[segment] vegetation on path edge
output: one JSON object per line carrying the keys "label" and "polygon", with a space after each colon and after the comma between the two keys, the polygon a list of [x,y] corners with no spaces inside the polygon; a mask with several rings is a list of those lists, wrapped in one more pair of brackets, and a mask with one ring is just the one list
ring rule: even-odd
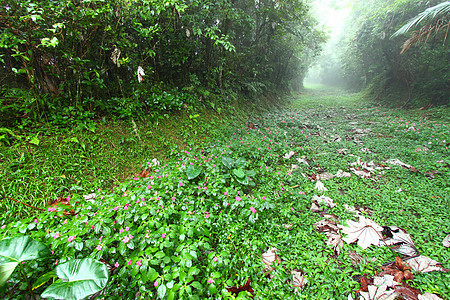
{"label": "vegetation on path edge", "polygon": [[[86,200],[84,192],[70,191],[70,197],[47,207],[42,199],[33,205],[41,205],[46,211],[19,220],[14,212],[15,203],[10,206],[11,214],[1,220],[1,232],[3,236],[27,235],[47,246],[53,253],[39,261],[28,261],[20,266],[31,282],[54,267],[72,259],[89,257],[104,261],[111,268],[107,287],[96,296],[112,299],[143,298],[236,299],[236,290],[242,287],[241,300],[253,296],[257,299],[345,299],[359,289],[363,296],[365,278],[370,282],[383,266],[403,256],[390,246],[371,246],[363,248],[356,244],[329,244],[330,231],[319,230],[318,221],[330,220],[343,228],[358,214],[383,226],[399,226],[409,234],[418,253],[440,263],[433,272],[410,271],[414,277],[400,280],[413,291],[434,293],[444,298],[450,293],[449,276],[442,268],[449,267],[448,250],[443,243],[449,223],[448,108],[409,111],[385,108],[364,102],[356,95],[339,96],[330,92],[316,91],[294,96],[291,106],[246,118],[239,124],[210,119],[207,128],[198,127],[202,115],[190,114],[185,117],[186,147],[162,144],[163,138],[154,138],[156,149],[170,148],[165,159],[153,160],[154,156],[142,157],[140,173],[132,179],[123,181],[113,189],[100,188]],[[125,138],[130,138],[120,151],[113,148],[114,158],[125,152],[125,147],[139,149],[144,135],[140,125],[128,125]],[[14,272],[3,291],[5,299],[17,299],[28,288]],[[78,132],[78,143],[68,140],[67,144],[77,146],[78,159],[82,160],[93,143],[81,145],[83,133]],[[36,149],[46,144],[46,137],[37,136],[39,143],[27,146]],[[102,178],[109,178],[105,162],[101,174]],[[36,289],[36,294],[42,293],[50,282]],[[92,178],[97,176],[81,173],[80,177]],[[20,161],[11,167],[21,170]],[[199,139],[202,133],[213,138]],[[16,191],[32,193],[28,188]],[[336,176],[347,172],[351,177]],[[218,133],[211,134],[213,127]]]}

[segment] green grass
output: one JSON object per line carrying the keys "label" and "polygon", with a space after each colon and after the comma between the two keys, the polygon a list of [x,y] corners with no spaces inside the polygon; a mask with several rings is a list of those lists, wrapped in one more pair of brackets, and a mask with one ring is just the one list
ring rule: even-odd
{"label": "green grass", "polygon": [[[257,299],[345,299],[360,288],[359,279],[365,273],[369,278],[380,272],[382,265],[393,261],[399,254],[386,247],[371,247],[363,249],[357,245],[344,243],[339,256],[326,243],[326,234],[314,230],[314,224],[325,217],[310,211],[312,196],[322,194],[333,199],[336,204],[333,208],[321,207],[336,217],[341,225],[356,217],[345,210],[344,204],[366,207],[365,216],[383,226],[399,226],[409,233],[420,253],[450,267],[448,249],[441,244],[450,227],[449,151],[447,144],[450,124],[448,108],[434,108],[426,111],[389,109],[367,103],[359,95],[317,88],[291,97],[291,106],[256,115],[249,119],[231,114],[224,118],[205,113],[176,116],[156,126],[137,123],[138,138],[130,124],[96,124],[96,133],[70,131],[57,138],[42,138],[39,146],[25,144],[6,148],[24,174],[2,173],[3,185],[37,171],[35,188],[48,189],[48,195],[67,197],[70,192],[72,208],[57,207],[40,214],[33,211],[31,216],[20,221],[11,214],[2,219],[1,235],[8,236],[27,234],[51,248],[55,254],[41,263],[26,265],[25,269],[33,280],[53,267],[54,263],[87,256],[105,260],[112,266],[117,265],[101,297],[111,299],[133,299],[138,293],[147,299],[174,297],[178,299],[237,299],[225,288],[244,285],[249,278]],[[350,171],[350,164],[359,159],[363,162],[373,162],[390,168],[374,171],[368,179],[353,175],[349,178],[334,178],[323,182],[328,191],[320,192],[315,189],[316,182],[308,178],[324,172]],[[407,283],[423,292],[435,293],[446,299],[450,293],[450,274],[435,271],[427,273],[414,272],[414,278]],[[275,264],[270,277],[266,276],[261,256],[270,247],[277,247],[280,263]],[[293,293],[291,270],[303,271],[308,282],[301,293]],[[9,296],[25,289],[14,274],[9,283]],[[16,184],[11,189],[16,198],[21,193],[33,195],[31,190]],[[146,166],[151,177],[123,180],[137,173]],[[85,201],[81,195],[100,188],[93,203]],[[388,164],[388,159],[398,159],[415,168],[410,169]],[[360,263],[351,263],[351,250],[363,258]],[[161,157],[161,165],[148,167],[152,157]],[[10,203],[9,211],[18,212],[17,204]],[[282,158],[290,150],[296,152],[290,159]],[[70,173],[68,166],[76,163],[80,166]],[[9,167],[14,161],[8,156],[3,156]],[[66,216],[62,213],[71,209],[76,216]],[[68,181],[63,185],[58,182],[63,174]],[[307,160],[309,165],[298,163],[299,157]],[[56,192],[62,186],[68,186],[61,195]],[[37,204],[43,205],[47,200],[36,198]],[[247,121],[251,121],[258,128],[250,129]],[[55,156],[48,163],[43,159],[49,155]],[[63,160],[70,155],[59,153],[70,153],[77,158]],[[63,141],[74,137],[79,143]],[[20,155],[26,153],[21,168]],[[77,184],[83,189],[70,191]],[[300,167],[291,171],[293,163]],[[95,167],[92,175],[85,173]],[[76,182],[78,174],[84,181]],[[250,298],[242,294],[241,299]]]}
{"label": "green grass", "polygon": [[[17,129],[13,131],[15,139],[10,135],[5,135],[0,141],[0,194],[38,208],[44,208],[59,197],[65,198],[74,193],[90,194],[100,188],[111,188],[136,175],[143,169],[142,162],[154,158],[165,160],[168,153],[175,147],[186,147],[217,136],[221,136],[228,125],[242,117],[233,111],[220,115],[216,112],[205,110],[180,112],[154,122],[139,120],[134,123],[117,120],[105,120],[82,123],[72,128],[55,127],[50,124],[39,124],[32,129]],[[4,215],[14,216],[18,218],[36,213],[34,209],[5,198],[0,203],[0,212]],[[38,140],[38,144],[31,142],[34,137]]]}

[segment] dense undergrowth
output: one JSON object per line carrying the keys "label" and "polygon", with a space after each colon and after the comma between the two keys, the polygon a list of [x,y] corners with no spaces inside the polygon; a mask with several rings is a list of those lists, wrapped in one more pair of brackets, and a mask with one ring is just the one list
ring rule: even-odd
{"label": "dense undergrowth", "polygon": [[[89,257],[104,260],[110,267],[110,280],[98,298],[119,299],[246,299],[252,295],[243,291],[239,297],[226,288],[243,286],[249,280],[256,299],[345,299],[360,288],[359,279],[365,274],[369,277],[377,273],[382,265],[393,261],[398,254],[385,247],[362,248],[354,244],[344,244],[340,253],[326,243],[326,235],[315,230],[314,224],[323,219],[324,213],[334,215],[341,226],[354,217],[343,204],[362,208],[365,216],[381,225],[402,227],[410,234],[420,252],[449,267],[448,249],[442,245],[449,224],[448,108],[413,111],[389,109],[362,102],[358,95],[317,92],[297,95],[292,99],[292,106],[272,111],[236,122],[191,114],[185,118],[183,142],[176,145],[177,137],[168,141],[163,137],[178,131],[180,125],[173,120],[167,132],[157,132],[152,128],[144,130],[141,123],[126,133],[124,145],[118,140],[108,143],[107,124],[97,124],[94,133],[102,133],[95,142],[88,131],[62,133],[64,137],[48,139],[49,146],[64,142],[53,156],[65,157],[62,151],[66,147],[85,166],[70,174],[67,170],[73,162],[47,169],[50,175],[36,173],[36,181],[41,187],[44,180],[66,180],[67,189],[49,191],[46,197],[19,197],[39,192],[26,187],[13,187],[15,172],[3,173],[3,182],[12,181],[6,190],[10,196],[46,209],[43,213],[32,212],[28,218],[18,219],[18,204],[9,202],[9,213],[0,222],[2,236],[28,235],[50,247],[52,255],[40,261],[27,262],[22,267],[32,282],[53,267],[70,259]],[[436,293],[445,298],[450,292],[449,273],[436,271],[428,273],[414,272],[414,279],[406,282],[422,292]],[[329,191],[318,191],[316,187],[319,174],[349,171],[357,161],[383,165],[385,169],[371,171],[363,179],[356,175],[322,181]],[[14,273],[4,291],[4,299],[21,298],[26,286]],[[93,175],[85,172],[98,164],[93,155],[109,148],[112,158],[126,155],[128,149],[132,152],[115,163],[104,162]],[[335,207],[320,206],[323,212],[319,214],[310,210],[314,195],[324,195],[334,200]],[[24,174],[30,174],[33,154],[48,142],[38,135],[41,141],[38,145],[28,145],[25,161],[30,163]],[[126,166],[136,175],[131,180],[121,180],[129,173],[123,172],[119,185],[111,181],[111,173]],[[277,248],[278,261],[268,269],[261,256],[270,247]],[[306,284],[293,288],[292,271],[302,272]],[[70,207],[62,203],[46,206],[55,196],[68,197]],[[80,190],[74,189],[76,179],[88,182],[90,178],[96,178]],[[414,168],[388,164],[389,159],[398,159]],[[86,200],[83,196],[95,186],[95,194]],[[162,150],[165,155],[153,161]],[[19,160],[15,170],[22,170]],[[137,160],[141,167],[131,167]],[[146,130],[153,130],[153,134],[145,135]],[[34,291],[42,292],[44,285]],[[360,259],[354,262],[355,252]],[[20,150],[15,150],[20,160]]]}

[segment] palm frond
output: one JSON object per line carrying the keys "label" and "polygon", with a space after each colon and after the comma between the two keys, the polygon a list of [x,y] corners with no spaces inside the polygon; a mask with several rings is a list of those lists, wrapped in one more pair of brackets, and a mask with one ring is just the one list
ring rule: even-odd
{"label": "palm frond", "polygon": [[441,30],[446,30],[444,41],[444,45],[447,38],[450,25],[450,21],[448,20],[441,19],[436,22],[436,24],[423,26],[420,30],[414,31],[409,39],[405,41],[402,47],[401,54],[405,53],[410,47],[416,43],[423,41],[426,43],[432,34],[437,34]]}
{"label": "palm frond", "polygon": [[415,17],[411,19],[403,26],[390,37],[394,37],[405,34],[413,28],[427,21],[435,19],[438,17],[447,15],[450,11],[450,1],[447,1],[427,9]]}

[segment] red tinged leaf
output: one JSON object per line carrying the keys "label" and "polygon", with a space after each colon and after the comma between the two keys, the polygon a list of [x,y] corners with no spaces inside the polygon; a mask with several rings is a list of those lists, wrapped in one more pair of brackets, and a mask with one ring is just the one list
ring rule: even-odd
{"label": "red tinged leaf", "polygon": [[250,284],[252,280],[248,279],[245,285],[238,287],[234,286],[232,287],[226,288],[228,292],[232,293],[236,296],[238,296],[240,292],[244,292],[245,291],[249,292],[252,296],[252,299],[254,299],[254,291]]}
{"label": "red tinged leaf", "polygon": [[366,274],[364,274],[360,279],[360,283],[361,287],[360,290],[357,291],[357,293],[362,292],[368,292],[368,286],[373,284],[373,279],[368,279]]}
{"label": "red tinged leaf", "polygon": [[397,293],[399,297],[399,298],[407,300],[419,300],[418,295],[422,293],[417,289],[411,287],[405,284],[404,284],[400,286],[394,286],[394,289]]}
{"label": "red tinged leaf", "polygon": [[49,204],[49,206],[56,206],[54,207],[61,206],[65,206],[64,208],[63,215],[66,216],[70,216],[74,215],[74,211],[72,208],[72,206],[67,198],[58,197],[55,201]]}
{"label": "red tinged leaf", "polygon": [[71,205],[68,199],[66,198],[58,197],[55,201],[49,204],[49,206],[65,205],[71,207]]}
{"label": "red tinged leaf", "polygon": [[149,172],[145,169],[141,171],[138,175],[138,177],[145,178],[150,176]]}

